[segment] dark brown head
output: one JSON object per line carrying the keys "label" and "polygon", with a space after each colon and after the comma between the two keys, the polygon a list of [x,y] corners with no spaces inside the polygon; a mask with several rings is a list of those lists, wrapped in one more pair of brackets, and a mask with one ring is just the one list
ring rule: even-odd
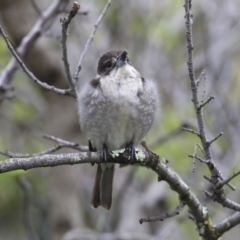
{"label": "dark brown head", "polygon": [[125,63],[129,63],[128,55],[126,51],[116,50],[108,52],[101,56],[98,63],[97,73],[100,75],[108,75],[115,67],[119,68],[120,67]]}

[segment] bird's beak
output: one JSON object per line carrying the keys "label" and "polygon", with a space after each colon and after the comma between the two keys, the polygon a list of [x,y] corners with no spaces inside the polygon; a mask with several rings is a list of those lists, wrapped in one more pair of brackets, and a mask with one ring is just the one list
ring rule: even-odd
{"label": "bird's beak", "polygon": [[118,68],[119,68],[124,64],[126,63],[128,53],[125,51],[124,51],[118,56],[116,64],[117,69]]}

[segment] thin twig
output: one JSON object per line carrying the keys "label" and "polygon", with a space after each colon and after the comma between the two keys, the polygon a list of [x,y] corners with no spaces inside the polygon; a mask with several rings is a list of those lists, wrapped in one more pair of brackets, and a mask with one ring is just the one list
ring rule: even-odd
{"label": "thin twig", "polygon": [[[85,16],[88,15],[89,12],[87,11],[78,11],[76,15],[81,15]],[[65,10],[61,11],[64,13],[68,13],[70,11]]]}
{"label": "thin twig", "polygon": [[195,144],[194,151],[193,156],[192,154],[193,158],[192,157],[193,161],[192,172],[194,173],[196,169],[196,163],[197,149],[197,144]]}
{"label": "thin twig", "polygon": [[53,86],[46,84],[48,83],[43,82],[36,78],[34,74],[31,72],[30,71],[23,62],[14,49],[7,36],[1,26],[0,27],[0,33],[2,33],[4,39],[8,47],[15,58],[19,64],[22,68],[23,70],[29,78],[42,87],[48,90],[50,90],[58,94],[63,95],[74,97],[71,91],[71,89],[65,89],[67,90],[57,88]]}
{"label": "thin twig", "polygon": [[73,18],[74,18],[78,11],[80,7],[80,5],[76,2],[74,2],[72,8],[66,17],[60,20],[62,27],[62,37],[61,41],[62,45],[62,58],[67,76],[70,87],[75,98],[76,98],[76,85],[75,81],[72,77],[70,70],[70,66],[68,58],[67,45],[68,27],[72,19]]}
{"label": "thin twig", "polygon": [[88,146],[83,146],[78,144],[78,143],[67,141],[63,139],[55,137],[50,135],[44,134],[43,137],[47,139],[57,143],[58,145],[63,146],[67,148],[70,148],[81,151],[81,152],[85,152],[89,151],[89,150]]}
{"label": "thin twig", "polygon": [[20,153],[16,153],[6,150],[5,151],[1,150],[0,149],[0,154],[7,156],[11,158],[23,158],[32,157],[43,156],[43,155],[52,153],[56,152],[61,149],[66,148],[74,149],[82,152],[86,152],[88,151],[88,147],[86,146],[82,146],[77,143],[71,142],[52,136],[48,135],[44,135],[43,137],[57,143],[56,145],[46,149],[37,153],[25,154]]}
{"label": "thin twig", "polygon": [[208,160],[204,160],[204,159],[196,155],[188,155],[188,157],[199,160],[200,162],[205,163],[207,164],[208,162]]}
{"label": "thin twig", "polygon": [[225,219],[224,220],[224,221],[215,226],[215,230],[219,235],[220,236],[224,233],[228,231],[240,223],[240,213],[238,213],[240,212],[236,213]]}
{"label": "thin twig", "polygon": [[189,132],[198,136],[200,136],[200,133],[192,129],[184,127],[182,127],[182,130]]}
{"label": "thin twig", "polygon": [[197,144],[198,148],[202,151],[201,152],[203,155],[204,157],[204,152],[202,147],[198,142]]}
{"label": "thin twig", "polygon": [[203,70],[198,78],[195,82],[196,82],[196,86],[198,87],[202,79],[205,79],[206,74],[205,76],[205,70]]}
{"label": "thin twig", "polygon": [[166,213],[161,216],[155,216],[143,218],[142,217],[139,221],[141,225],[144,222],[150,222],[159,221],[163,221],[167,219],[175,216],[179,214],[182,209],[183,209],[186,204],[187,203],[181,202],[180,203],[173,212],[169,213]]}
{"label": "thin twig", "polygon": [[[51,26],[58,14],[60,12],[65,9],[68,3],[68,1],[64,0],[54,0],[50,6],[43,12],[41,16],[38,20],[34,25],[28,34],[24,36],[24,37],[16,50],[16,51],[21,58],[23,58],[30,50],[34,44],[36,42],[43,32],[47,31]],[[13,76],[19,66],[17,60],[13,56],[5,68],[1,71],[0,78],[0,89],[3,91],[7,91],[8,87],[11,86],[12,80],[13,80]],[[0,105],[4,99],[4,98],[0,97]]]}
{"label": "thin twig", "polygon": [[42,14],[42,13],[40,9],[35,1],[36,0],[30,0],[31,3],[34,9],[38,14],[40,17]]}
{"label": "thin twig", "polygon": [[[226,185],[231,189],[234,191],[236,190],[236,186],[235,188],[232,184],[228,183]],[[218,169],[219,173],[218,175],[219,179],[224,180],[225,178],[224,179],[222,172],[221,174],[220,169],[219,171]]]}
{"label": "thin twig", "polygon": [[208,141],[208,143],[207,143],[209,146],[214,142],[220,137],[223,135],[223,132],[220,132],[217,136],[212,139],[213,140]]}
{"label": "thin twig", "polygon": [[198,112],[199,111],[212,100],[216,97],[213,96],[210,96],[206,101],[201,103],[198,108]]}
{"label": "thin twig", "polygon": [[0,154],[7,156],[11,158],[21,158],[32,157],[41,156],[45,154],[48,154],[53,153],[57,151],[62,148],[58,145],[51,147],[40,152],[31,154],[14,153],[10,151],[6,150],[5,151],[1,150],[0,149]]}
{"label": "thin twig", "polygon": [[220,182],[220,184],[222,187],[226,184],[228,183],[234,178],[240,174],[240,170],[236,172],[235,172],[230,176],[224,180]]}
{"label": "thin twig", "polygon": [[82,62],[93,40],[100,23],[101,23],[102,20],[111,4],[112,0],[108,0],[108,1],[99,17],[94,25],[94,27],[91,34],[86,43],[80,57],[77,68],[75,72],[74,77],[75,81],[79,80],[78,79],[79,72],[81,71],[82,66]]}
{"label": "thin twig", "polygon": [[193,59],[193,48],[192,25],[193,21],[192,20],[191,4],[191,0],[185,0],[185,4],[184,6],[186,15],[185,16],[186,22],[185,20],[186,31],[187,49],[188,47],[187,56],[187,64],[190,82],[192,95],[192,100],[194,107],[197,119],[199,135],[203,149],[204,153],[204,158],[208,160],[207,164],[208,168],[211,173],[212,178],[219,178],[223,177],[221,173],[214,162],[211,151],[210,146],[207,139],[205,131],[205,125],[203,115],[203,109],[201,106],[199,109],[200,103],[199,105],[198,90],[197,85],[195,77]]}
{"label": "thin twig", "polygon": [[205,190],[204,191],[206,196],[211,199],[215,202],[217,202],[223,206],[223,207],[236,211],[240,212],[240,204],[237,203],[227,198],[226,197],[224,193],[223,194],[223,190],[218,192],[215,192],[211,193]]}
{"label": "thin twig", "polygon": [[[206,89],[207,77],[205,73],[204,72],[203,78],[204,82],[203,83],[203,88],[202,92],[201,105],[204,101],[206,93]],[[197,87],[197,80],[195,82]]]}

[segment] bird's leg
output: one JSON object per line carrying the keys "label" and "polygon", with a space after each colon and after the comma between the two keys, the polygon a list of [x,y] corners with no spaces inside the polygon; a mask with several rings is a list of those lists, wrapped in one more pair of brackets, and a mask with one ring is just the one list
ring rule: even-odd
{"label": "bird's leg", "polygon": [[96,152],[96,148],[93,147],[92,144],[90,140],[88,140],[88,145],[90,153],[91,152]]}
{"label": "bird's leg", "polygon": [[133,143],[131,140],[130,143],[126,144],[126,149],[129,153],[130,157],[130,164],[133,164],[136,160],[135,148]]}
{"label": "bird's leg", "polygon": [[104,142],[102,152],[102,160],[101,158],[102,162],[107,162],[109,157],[110,157],[110,153],[108,148]]}
{"label": "bird's leg", "polygon": [[[92,141],[88,140],[88,145],[90,153],[91,152],[96,152],[96,148],[93,147],[91,142]],[[94,164],[95,163],[91,163],[92,167]]]}

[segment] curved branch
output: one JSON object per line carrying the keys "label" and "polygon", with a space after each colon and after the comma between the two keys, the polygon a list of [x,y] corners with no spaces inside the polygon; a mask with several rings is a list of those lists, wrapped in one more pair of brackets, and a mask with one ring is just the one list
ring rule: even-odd
{"label": "curved branch", "polygon": [[82,62],[90,46],[90,45],[94,39],[94,37],[101,22],[111,4],[112,0],[108,0],[108,1],[99,17],[98,18],[95,24],[91,34],[87,41],[81,54],[80,57],[78,64],[78,65],[75,72],[74,77],[73,77],[76,82],[78,80],[78,76],[81,70],[82,66]]}
{"label": "curved branch", "polygon": [[66,95],[70,96],[75,97],[73,93],[71,88],[67,89],[61,89],[57,88],[39,80],[27,67],[14,49],[7,36],[1,26],[0,24],[0,33],[2,34],[5,41],[9,49],[22,69],[26,74],[29,78],[42,87],[48,90],[50,90],[55,92],[58,94],[62,95]]}
{"label": "curved branch", "polygon": [[[136,148],[136,158],[138,160],[134,163],[138,165],[149,168],[156,172],[160,179],[166,181],[170,186],[172,190],[176,191],[179,195],[181,200],[185,202],[199,227],[199,233],[201,234],[202,230],[200,228],[204,228],[204,232],[205,236],[208,236],[208,240],[217,239],[213,237],[211,221],[208,217],[208,213],[206,208],[202,205],[194,194],[189,188],[188,186],[179,176],[174,170],[170,168],[166,162],[166,160],[150,152],[144,151]],[[87,163],[101,163],[101,154],[93,152],[79,152],[81,153],[59,154],[51,155],[47,155],[25,158],[14,158],[10,159],[0,162],[0,173],[2,173],[21,169],[26,170],[34,168],[43,167],[50,167],[62,165],[69,165]],[[125,152],[123,148],[122,150],[113,151],[109,159],[109,162],[125,164],[129,164],[129,156],[127,151]]]}
{"label": "curved branch", "polygon": [[[28,34],[23,38],[19,46],[16,50],[16,51],[21,58],[24,57],[31,48],[33,45],[41,35],[43,31],[44,32],[49,29],[56,18],[59,12],[61,12],[65,8],[69,1],[70,0],[55,0],[41,15],[39,19],[35,24]],[[13,56],[7,65],[2,71],[0,77],[0,89],[1,89],[3,93],[7,91],[9,85],[11,85],[12,81],[13,74],[14,74],[18,67],[18,65],[17,61]],[[5,98],[1,98],[1,102],[3,99]]]}
{"label": "curved branch", "polygon": [[220,235],[218,236],[220,236],[224,233],[228,231],[240,223],[240,213],[235,213],[235,214],[231,216],[226,219],[221,223],[216,226],[215,227],[216,232]]}

